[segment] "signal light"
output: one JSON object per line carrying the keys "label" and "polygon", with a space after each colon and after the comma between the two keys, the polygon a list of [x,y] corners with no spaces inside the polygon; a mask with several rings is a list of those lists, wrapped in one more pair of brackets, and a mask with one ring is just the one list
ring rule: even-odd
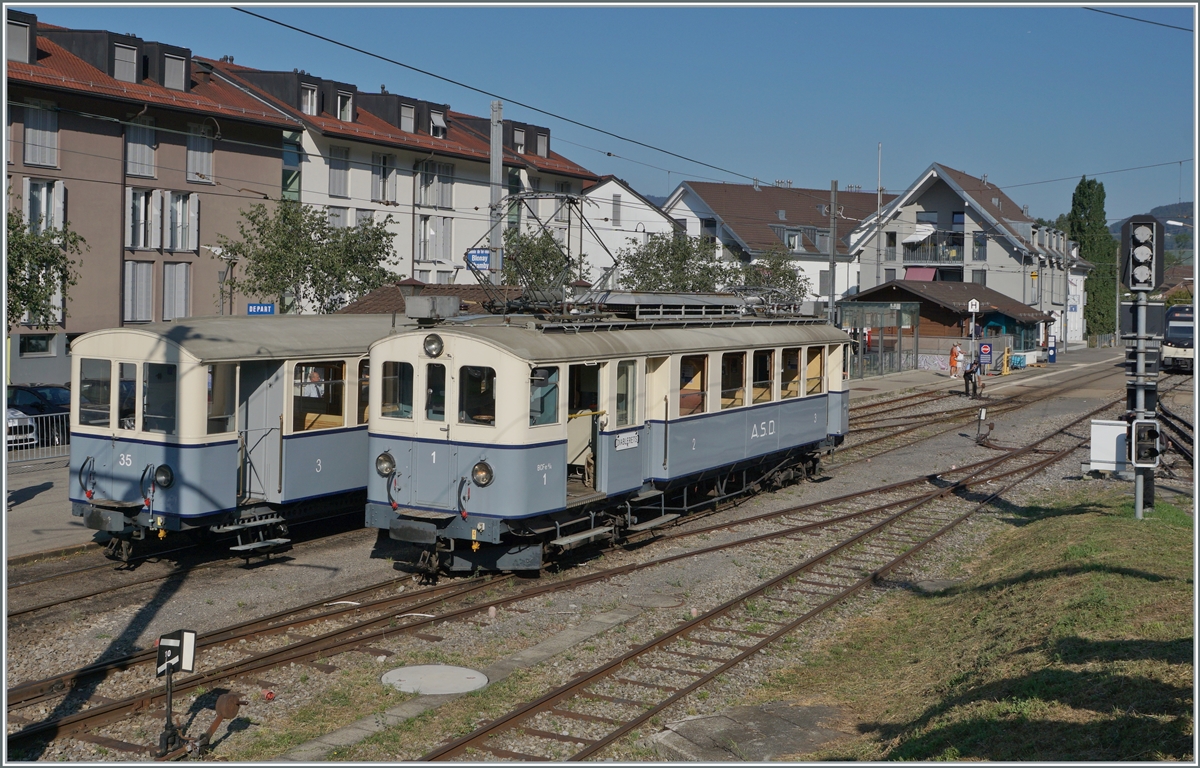
{"label": "signal light", "polygon": [[1122,233],[1123,281],[1132,291],[1153,291],[1163,283],[1164,259],[1163,255],[1164,235],[1163,225],[1155,217],[1148,215],[1134,216],[1122,226]]}
{"label": "signal light", "polygon": [[1152,468],[1159,466],[1161,450],[1159,441],[1160,433],[1157,421],[1150,419],[1145,420],[1135,420],[1132,424],[1132,438],[1131,442],[1132,458],[1132,464],[1136,467]]}

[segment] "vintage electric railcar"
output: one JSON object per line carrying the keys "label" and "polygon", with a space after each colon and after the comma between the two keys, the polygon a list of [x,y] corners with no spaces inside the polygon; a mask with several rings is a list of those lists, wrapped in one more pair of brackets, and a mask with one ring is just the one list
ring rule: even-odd
{"label": "vintage electric railcar", "polygon": [[245,554],[269,552],[287,544],[287,523],[298,518],[361,508],[365,483],[368,343],[397,330],[392,315],[214,317],[101,330],[82,335],[72,345],[70,494],[73,515],[82,517],[89,528],[110,534],[110,554],[128,560],[135,540],[176,531],[201,529],[238,535],[234,548]]}
{"label": "vintage electric railcar", "polygon": [[370,411],[367,526],[390,531],[390,538],[421,545],[420,567],[433,570],[536,570],[546,554],[652,527],[691,509],[747,488],[784,482],[814,471],[820,455],[839,444],[848,430],[848,393],[843,388],[843,358],[848,335],[822,322],[794,319],[710,319],[645,322],[554,322],[513,318],[511,323],[463,323],[412,329],[377,340],[370,349]]}

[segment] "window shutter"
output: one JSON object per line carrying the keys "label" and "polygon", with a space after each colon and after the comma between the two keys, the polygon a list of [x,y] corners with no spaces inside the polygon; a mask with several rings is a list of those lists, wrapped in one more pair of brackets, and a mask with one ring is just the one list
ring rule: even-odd
{"label": "window shutter", "polygon": [[22,211],[26,225],[32,223],[31,206],[31,181],[30,177],[26,176],[22,180]]}
{"label": "window shutter", "polygon": [[379,154],[373,154],[371,199],[375,201],[382,200],[383,184],[382,174],[384,170],[382,166],[383,160],[383,156]]}
{"label": "window shutter", "polygon": [[176,317],[190,317],[190,264],[185,263],[177,264],[177,286],[176,307],[177,313]]}
{"label": "window shutter", "polygon": [[388,155],[389,167],[389,171],[386,182],[387,186],[386,192],[388,201],[393,202],[397,202],[397,175],[395,157],[394,155]]}
{"label": "window shutter", "polygon": [[125,192],[125,248],[130,248],[133,241],[133,191],[131,187],[126,187]]}
{"label": "window shutter", "polygon": [[198,251],[199,247],[199,215],[200,199],[198,193],[191,193],[188,197],[188,214],[187,249],[191,251]]}
{"label": "window shutter", "polygon": [[448,263],[453,263],[452,248],[452,229],[453,219],[448,217],[443,217],[441,219],[442,227],[441,225],[440,249],[439,258]]}
{"label": "window shutter", "polygon": [[617,227],[621,226],[621,195],[615,193],[612,197],[612,225]]}
{"label": "window shutter", "polygon": [[175,298],[176,294],[174,288],[177,264],[173,263],[164,263],[163,269],[164,281],[162,321],[172,320],[176,317],[175,310]]}
{"label": "window shutter", "polygon": [[134,284],[134,269],[135,263],[131,261],[124,261],[124,298],[123,317],[125,321],[129,321],[133,320],[134,295],[133,296]]}
{"label": "window shutter", "polygon": [[445,208],[452,208],[453,176],[453,165],[447,164],[441,164],[439,176],[440,184],[439,206]]}
{"label": "window shutter", "polygon": [[144,321],[152,321],[153,272],[154,262],[136,262],[136,270],[137,274],[135,280],[137,297],[136,302],[136,319]]}
{"label": "window shutter", "polygon": [[65,182],[61,180],[54,181],[54,215],[53,226],[60,229],[64,227],[66,221],[65,216]]}
{"label": "window shutter", "polygon": [[153,190],[151,194],[150,207],[150,238],[149,247],[153,249],[158,249],[162,247],[163,238],[162,237],[163,224],[162,219],[162,212],[164,195],[162,190]]}

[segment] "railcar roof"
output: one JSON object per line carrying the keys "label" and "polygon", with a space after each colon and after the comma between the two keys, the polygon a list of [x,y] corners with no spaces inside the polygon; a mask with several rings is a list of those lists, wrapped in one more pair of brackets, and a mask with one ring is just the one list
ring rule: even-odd
{"label": "railcar roof", "polygon": [[443,326],[429,331],[481,339],[522,359],[533,361],[586,361],[628,355],[639,356],[749,348],[756,346],[800,346],[810,344],[833,344],[850,342],[847,334],[825,323],[776,323],[760,321],[735,321],[727,324],[676,326],[650,324],[640,327],[629,325],[621,327],[554,325],[543,327],[485,325]]}
{"label": "railcar roof", "polygon": [[[135,333],[153,336],[175,345],[203,362],[261,359],[280,359],[332,355],[366,354],[370,344],[392,332],[393,315],[351,315],[220,316],[189,318],[174,322],[163,322],[94,331],[82,336],[73,343],[77,346],[91,338],[114,333]],[[395,317],[395,331],[416,327],[416,323],[401,314]]]}

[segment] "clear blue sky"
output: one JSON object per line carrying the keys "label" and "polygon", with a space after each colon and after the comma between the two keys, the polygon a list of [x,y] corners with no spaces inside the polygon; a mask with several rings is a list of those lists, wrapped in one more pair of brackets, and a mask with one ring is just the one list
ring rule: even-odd
{"label": "clear blue sky", "polygon": [[[1003,186],[1035,216],[1052,217],[1067,210],[1080,175],[1161,163],[1171,165],[1098,177],[1105,184],[1110,219],[1132,215],[1162,204],[1195,200],[1195,34],[1075,8],[787,7],[748,8],[648,7],[389,7],[321,8],[254,6],[256,12],[560,115],[767,182],[790,178],[795,186],[828,189],[831,179],[875,189],[877,144],[883,142],[883,186],[892,191],[908,187],[931,162],[941,162]],[[74,28],[106,29],[182,46],[212,58],[233,54],[237,63],[264,69],[304,69],[319,76],[440,102],[474,115],[487,115],[491,98],[297,33],[224,7],[64,7],[20,5],[44,21]],[[551,127],[555,149],[597,173],[616,173],[644,194],[665,195],[683,179],[745,180],[586,130],[506,102],[505,117]],[[1194,30],[1194,7],[1105,6],[1105,10]],[[1063,177],[1067,181],[1013,187]]]}

